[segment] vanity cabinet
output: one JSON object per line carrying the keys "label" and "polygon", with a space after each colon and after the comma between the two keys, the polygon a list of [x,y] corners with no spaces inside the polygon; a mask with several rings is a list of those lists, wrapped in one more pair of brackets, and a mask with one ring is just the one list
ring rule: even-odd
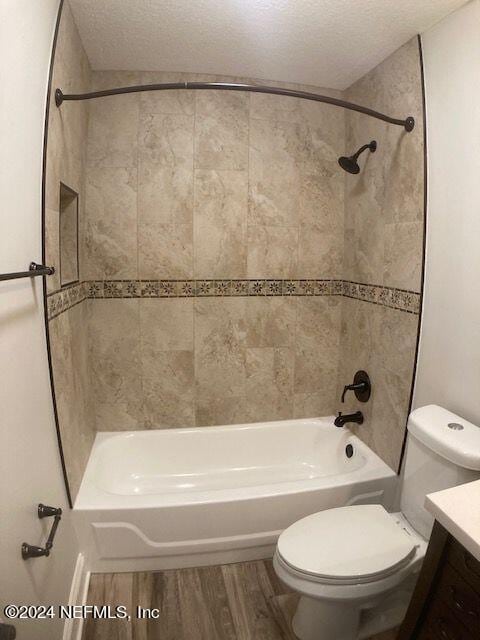
{"label": "vanity cabinet", "polygon": [[436,521],[425,559],[407,614],[399,632],[398,640],[480,640],[480,562],[475,558]]}

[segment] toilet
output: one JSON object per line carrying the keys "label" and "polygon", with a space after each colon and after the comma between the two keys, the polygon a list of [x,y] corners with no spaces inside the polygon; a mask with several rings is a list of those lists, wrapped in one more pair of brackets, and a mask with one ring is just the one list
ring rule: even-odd
{"label": "toilet", "polygon": [[367,504],[334,508],[310,515],[294,523],[279,536],[274,559],[274,568],[280,579],[289,587],[301,595],[292,623],[294,633],[302,640],[361,640],[394,627],[403,619],[425,554],[434,519],[423,507],[426,494],[480,478],[480,428],[439,406],[431,405],[413,411],[409,417],[407,445],[400,488],[400,512],[390,514],[381,504]]}

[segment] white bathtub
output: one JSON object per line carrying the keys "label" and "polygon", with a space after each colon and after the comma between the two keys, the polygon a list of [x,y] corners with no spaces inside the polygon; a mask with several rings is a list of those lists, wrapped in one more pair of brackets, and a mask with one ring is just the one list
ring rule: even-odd
{"label": "white bathtub", "polygon": [[[74,508],[74,522],[91,571],[124,571],[174,568],[251,560],[271,556],[278,536],[284,528],[305,515],[331,507],[355,503],[380,502],[390,508],[397,481],[397,475],[365,445],[347,430],[333,427],[333,417],[242,425],[128,432],[105,432],[97,435]],[[353,457],[346,456],[346,444],[353,445]]]}

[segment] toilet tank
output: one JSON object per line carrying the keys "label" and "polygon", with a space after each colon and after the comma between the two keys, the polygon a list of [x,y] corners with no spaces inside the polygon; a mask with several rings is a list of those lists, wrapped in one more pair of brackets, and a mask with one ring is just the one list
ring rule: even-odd
{"label": "toilet tank", "polygon": [[447,410],[435,405],[430,405],[415,410],[410,415],[407,427],[408,431],[406,451],[401,480],[401,511],[415,530],[427,540],[430,536],[434,519],[424,507],[425,496],[430,493],[475,480],[480,478],[480,428]]}

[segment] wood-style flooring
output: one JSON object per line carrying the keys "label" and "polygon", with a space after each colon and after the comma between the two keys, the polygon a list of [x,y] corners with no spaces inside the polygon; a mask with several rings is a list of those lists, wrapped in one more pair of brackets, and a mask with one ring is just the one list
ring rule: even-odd
{"label": "wood-style flooring", "polygon": [[[89,583],[88,604],[96,605],[125,606],[131,616],[131,620],[87,618],[84,625],[83,640],[296,640],[290,623],[299,597],[287,589],[277,578],[270,560],[216,566],[155,572],[105,574],[93,574]],[[159,609],[159,619],[137,619],[136,606]],[[394,640],[394,633],[378,635],[374,640]]]}
{"label": "wood-style flooring", "polygon": [[[243,563],[156,572],[97,574],[91,576],[88,598],[88,604],[125,605],[132,616],[132,620],[97,620],[89,619],[85,620],[83,640],[296,640],[289,623],[298,598],[279,582],[270,560]],[[147,608],[156,608],[160,610],[160,618],[156,620],[141,620],[134,618],[137,605]]]}

